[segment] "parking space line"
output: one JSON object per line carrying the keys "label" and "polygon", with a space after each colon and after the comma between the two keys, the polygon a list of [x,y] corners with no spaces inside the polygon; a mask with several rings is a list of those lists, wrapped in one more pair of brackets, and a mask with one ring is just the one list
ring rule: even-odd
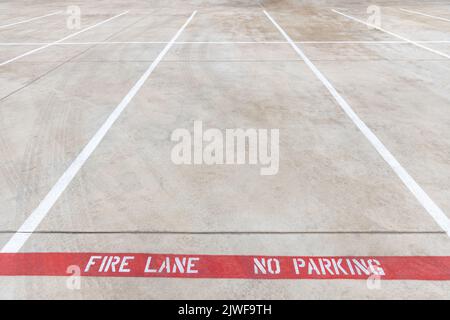
{"label": "parking space line", "polygon": [[446,58],[450,60],[450,55],[448,55],[444,53],[434,49],[428,47],[423,45],[416,41],[410,40],[402,36],[375,25],[366,22],[359,19],[343,13],[338,11],[334,9],[330,9],[334,12],[357,22],[361,23],[378,30],[386,33],[390,35],[405,41],[418,47],[426,50]]}
{"label": "parking space line", "polygon": [[[173,44],[286,44],[286,41],[178,41]],[[57,44],[60,45],[99,45],[103,44],[107,45],[114,44],[167,44],[167,41],[101,41],[97,42],[62,42]],[[3,46],[13,45],[11,46],[30,45],[37,45],[48,44],[48,42],[44,42],[38,43],[34,42],[14,42],[10,43],[0,43],[0,46],[5,45]]]}
{"label": "parking space line", "polygon": [[[370,41],[353,41],[351,40],[347,41],[344,40],[340,41],[295,41],[295,43],[302,44],[409,44],[409,42],[402,40],[392,40]],[[56,45],[109,45],[132,44],[167,44],[167,41],[101,41],[97,42],[62,42]],[[226,45],[231,44],[288,44],[288,41],[178,41],[173,44],[215,44],[219,45],[222,44]],[[1,43],[0,41],[0,46],[36,46],[50,44],[49,42],[7,42]],[[450,40],[421,40],[414,42],[420,43],[441,44],[450,43]]]}
{"label": "parking space line", "polygon": [[327,89],[342,109],[353,122],[381,156],[385,160],[400,179],[440,227],[450,236],[450,220],[441,209],[428,195],[409,174],[366,124],[358,116],[346,101],[337,91],[324,75],[316,67],[306,55],[293,41],[287,34],[268,13],[264,10],[265,14],[268,18],[290,44],[297,53],[304,61],[311,70]]}
{"label": "parking space line", "polygon": [[17,25],[33,21],[47,17],[52,16],[58,14],[59,14],[63,11],[58,11],[46,15],[40,16],[25,20],[14,23],[6,24],[7,25],[2,25],[1,24],[0,29],[6,28]]}
{"label": "parking space line", "polygon": [[423,13],[416,11],[404,9],[400,8],[400,10],[406,12],[418,15],[421,15],[427,17],[448,22],[450,22],[450,19],[448,19],[436,16]]}
{"label": "parking space line", "polygon": [[41,222],[73,179],[101,142],[109,130],[144,84],[151,74],[173,45],[176,40],[194,17],[197,11],[194,11],[184,24],[177,32],[147,69],[109,116],[106,120],[70,165],[38,206],[25,221],[18,230],[2,248],[1,252],[18,252]]}
{"label": "parking space line", "polygon": [[3,66],[27,56],[62,42],[78,35],[101,25],[128,13],[128,11],[126,11],[114,16],[109,18],[103,21],[91,26],[74,33],[63,38],[40,47],[29,51],[13,58],[0,63],[0,67]]}

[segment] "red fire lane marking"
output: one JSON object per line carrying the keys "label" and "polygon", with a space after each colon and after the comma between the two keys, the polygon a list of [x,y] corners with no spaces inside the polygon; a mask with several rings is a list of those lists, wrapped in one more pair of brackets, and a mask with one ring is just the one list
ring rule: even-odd
{"label": "red fire lane marking", "polygon": [[105,277],[154,277],[177,278],[230,278],[253,279],[366,279],[373,277],[388,280],[450,280],[450,256],[268,256],[212,255],[146,254],[142,253],[0,253],[0,276],[68,276],[77,271],[80,276]]}

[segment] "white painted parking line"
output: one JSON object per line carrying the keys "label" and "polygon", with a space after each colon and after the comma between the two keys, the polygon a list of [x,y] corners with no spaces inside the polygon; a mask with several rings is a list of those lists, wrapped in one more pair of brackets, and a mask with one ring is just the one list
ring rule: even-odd
{"label": "white painted parking line", "polygon": [[[342,40],[340,41],[295,41],[295,43],[306,44],[409,44],[409,42],[404,40],[369,40],[365,41],[351,40],[346,41]],[[126,44],[167,44],[167,41],[89,41],[87,42],[65,42],[57,43],[58,46],[65,45],[73,46],[82,45],[95,45]],[[287,44],[287,41],[176,41],[175,44]],[[0,42],[0,46],[40,46],[46,44],[51,44],[51,42]],[[420,40],[413,42],[422,43],[432,43],[436,44],[443,43],[450,43],[450,40]]]}
{"label": "white painted parking line", "polygon": [[58,44],[62,42],[78,35],[82,33],[92,29],[110,21],[128,13],[128,10],[117,15],[91,26],[74,33],[59,40],[50,43],[35,49],[29,51],[13,58],[0,63],[0,67],[6,65],[10,63],[18,60],[24,57],[32,54],[52,46]]}
{"label": "white painted parking line", "polygon": [[265,10],[264,12],[269,19],[290,44],[311,70],[327,89],[335,99],[342,109],[358,128],[366,138],[388,164],[424,208],[440,227],[450,236],[450,220],[438,206],[408,173],[397,160],[372,131],[359,117],[353,110],[343,97],[342,97],[328,80],[317,68],[299,47],[293,41],[287,34]]}
{"label": "white painted parking line", "polygon": [[[349,40],[350,41],[341,40],[343,41],[295,41],[295,43],[306,44],[408,44],[408,42],[403,40],[396,40],[364,41],[356,41],[358,40],[353,41]],[[450,43],[450,40],[431,40],[427,41],[417,41],[415,42],[422,43]]]}
{"label": "white painted parking line", "polygon": [[[409,42],[402,40],[361,41],[353,41],[351,40],[347,41],[344,40],[340,41],[294,41],[298,44],[409,44]],[[65,45],[110,45],[133,44],[167,44],[167,41],[100,41],[98,42],[62,42],[57,44],[58,46]],[[240,44],[288,44],[288,41],[178,41],[173,44],[215,44],[219,45]],[[1,43],[0,41],[0,46],[37,46],[51,44],[48,42],[7,42]],[[450,40],[420,40],[415,42],[419,43],[440,44],[450,43]]]}
{"label": "white painted parking line", "polygon": [[[407,44],[408,42],[404,40],[396,40],[364,41],[347,41],[344,40],[340,41],[297,41],[294,43],[307,44]],[[426,41],[416,41],[414,42],[421,43],[450,43],[450,40],[430,40]]]}
{"label": "white painted parking line", "polygon": [[17,25],[33,21],[47,17],[59,14],[61,13],[61,11],[57,11],[46,15],[40,16],[25,20],[0,26],[0,29],[2,29]]}
{"label": "white painted parking line", "polygon": [[[167,41],[102,41],[98,42],[63,42],[57,44],[59,45],[97,45],[124,44],[167,44]],[[288,42],[282,41],[180,41],[173,44],[285,44]],[[13,42],[11,43],[0,43],[0,46],[5,46],[12,45],[10,46],[31,45],[38,45],[47,44],[49,43],[23,42]]]}
{"label": "white painted parking line", "polygon": [[0,252],[18,252],[38,226],[79,171],[103,139],[109,130],[144,84],[154,70],[170,49],[186,27],[194,17],[197,11],[194,11],[191,15],[159,54],[149,67],[110,115],[104,123],[78,155],[34,211],[29,216],[18,230],[5,245]]}
{"label": "white painted parking line", "polygon": [[[132,41],[128,42],[104,41],[94,42],[62,42],[55,44],[59,46],[68,45],[100,45],[105,44],[103,45],[118,44],[166,44],[169,42],[158,41],[154,41],[136,42]],[[0,43],[0,46],[35,46],[51,44],[51,42],[12,42],[8,43]]]}
{"label": "white painted parking line", "polygon": [[443,21],[450,22],[450,19],[448,19],[436,16],[423,13],[416,11],[404,9],[400,8],[400,10],[406,12],[414,14],[421,15],[423,16],[432,18]]}
{"label": "white painted parking line", "polygon": [[359,19],[343,13],[338,11],[334,9],[332,9],[332,11],[343,16],[355,21],[366,25],[395,37],[405,41],[418,47],[426,50],[446,58],[450,60],[450,55],[448,55],[444,53],[434,49],[430,48],[419,43],[419,42],[408,39],[402,36],[382,28],[372,24],[366,22]]}

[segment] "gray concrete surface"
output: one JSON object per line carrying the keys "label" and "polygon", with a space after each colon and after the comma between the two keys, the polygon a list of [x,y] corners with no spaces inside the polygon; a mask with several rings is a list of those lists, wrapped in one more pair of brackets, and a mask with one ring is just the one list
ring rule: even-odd
{"label": "gray concrete surface", "polygon": [[[225,1],[114,1],[76,1],[82,11],[82,29],[129,9],[129,14],[0,68],[0,245],[4,245],[34,210],[85,145],[194,10],[199,11],[24,246],[20,252],[132,252],[205,254],[305,255],[450,255],[450,240],[343,111],[262,11],[266,9],[301,48],[425,191],[448,216],[450,208],[450,60],[333,13],[333,7],[366,21],[368,4],[380,5],[383,28],[417,41],[436,41],[425,45],[450,55],[450,22],[405,13],[398,8],[407,8],[450,19],[450,7],[447,1]],[[62,277],[1,277],[0,298],[71,298],[284,298],[288,299],[393,298],[450,298],[450,282],[429,281],[384,281],[379,290],[369,290],[364,281],[346,280],[297,281],[100,278],[84,278],[81,290],[68,290]],[[194,120],[202,120],[205,126],[215,128],[280,128],[280,170],[276,176],[261,176],[256,166],[177,166],[172,163],[170,133],[177,128],[192,128]],[[66,15],[61,14],[0,30],[0,63],[75,32],[66,27]],[[67,8],[64,1],[8,1],[0,3],[0,26]]]}

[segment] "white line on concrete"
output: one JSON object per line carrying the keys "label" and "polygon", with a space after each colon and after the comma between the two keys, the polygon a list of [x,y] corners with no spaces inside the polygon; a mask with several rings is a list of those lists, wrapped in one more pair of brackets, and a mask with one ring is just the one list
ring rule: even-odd
{"label": "white line on concrete", "polygon": [[440,227],[450,236],[450,220],[438,206],[417,183],[402,166],[372,131],[359,117],[353,110],[343,97],[342,97],[328,80],[317,68],[305,54],[292,40],[286,33],[265,10],[264,12],[269,19],[290,44],[311,70],[327,89],[335,99],[342,109],[382,157],[390,166],[404,184],[416,198]]}
{"label": "white line on concrete", "polygon": [[[356,41],[295,41],[295,43],[306,44],[406,44],[409,42],[402,40],[391,40],[369,41],[360,41],[354,40]],[[450,40],[431,40],[427,41],[417,41],[415,42],[422,43],[450,43]]]}
{"label": "white line on concrete", "polygon": [[[399,40],[363,41],[350,41],[295,41],[295,43],[302,44],[409,44],[409,41]],[[65,42],[57,43],[58,46],[65,45],[109,45],[132,44],[167,44],[167,41],[101,41],[99,42]],[[173,44],[215,44],[219,45],[236,44],[288,44],[288,41],[256,41],[252,42],[248,41],[178,41]],[[37,46],[51,44],[48,42],[0,42],[0,46]],[[450,40],[421,40],[414,42],[421,43],[430,43],[435,44],[446,43],[450,43]]]}
{"label": "white line on concrete", "polygon": [[[102,45],[102,44],[106,45],[127,44],[167,44],[168,42],[157,41],[139,42],[125,42],[105,41],[102,41],[98,42],[62,42],[55,44],[59,46],[70,45]],[[0,46],[38,46],[42,45],[51,44],[50,42],[11,42],[9,43],[0,43]]]}
{"label": "white line on concrete", "polygon": [[45,15],[36,17],[26,20],[21,21],[0,26],[0,29],[6,28],[17,25],[33,21],[47,17],[62,13],[60,12],[62,11],[58,11]]}
{"label": "white line on concrete", "polygon": [[444,53],[434,49],[428,47],[423,45],[416,41],[410,40],[402,36],[372,24],[366,22],[359,19],[343,13],[338,11],[334,9],[332,9],[332,11],[343,16],[355,21],[366,25],[395,37],[405,41],[418,47],[426,50],[446,58],[450,59],[450,55],[448,55]]}
{"label": "white line on concrete", "polygon": [[71,38],[101,25],[119,17],[128,13],[128,10],[117,15],[91,26],[74,33],[54,42],[49,43],[40,47],[29,51],[13,58],[0,63],[0,67],[8,64],[15,61],[44,49],[60,43]]}
{"label": "white line on concrete", "polygon": [[450,22],[450,19],[448,19],[436,16],[423,13],[416,11],[404,9],[400,8],[400,10],[406,12],[415,14],[420,15],[427,17],[433,18],[438,20],[447,21],[445,22]]}
{"label": "white line on concrete", "polygon": [[194,11],[184,24],[167,44],[145,72],[135,84],[111,114],[70,165],[34,211],[29,216],[18,230],[2,248],[1,252],[18,252],[38,226],[79,171],[103,139],[109,130],[118,118],[141,88],[157,66],[195,15],[197,11]]}
{"label": "white line on concrete", "polygon": [[[354,40],[356,41],[296,41],[295,43],[307,44],[311,43],[314,44],[407,44],[408,42],[404,40],[391,40],[369,41],[360,41]],[[426,41],[416,41],[414,42],[421,43],[450,43],[450,40],[430,40]]]}
{"label": "white line on concrete", "polygon": [[286,44],[286,42],[284,41],[185,41],[181,42],[176,42],[176,44],[226,44],[275,44]]}
{"label": "white line on concrete", "polygon": [[[167,41],[102,41],[98,42],[63,42],[57,44],[59,45],[93,45],[128,44],[167,44]],[[286,44],[286,41],[253,41],[255,42],[247,41],[180,41],[173,44]],[[4,45],[5,46],[12,45],[10,46],[31,45],[39,45],[48,44],[48,42],[12,42],[10,43],[0,43],[0,46]]]}

